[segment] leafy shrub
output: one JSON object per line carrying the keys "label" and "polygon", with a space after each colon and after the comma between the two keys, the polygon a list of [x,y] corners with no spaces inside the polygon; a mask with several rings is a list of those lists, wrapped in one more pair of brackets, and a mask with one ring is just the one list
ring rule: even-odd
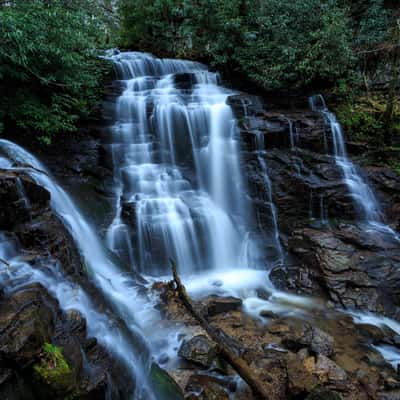
{"label": "leafy shrub", "polygon": [[77,119],[88,114],[93,104],[99,97],[99,83],[109,68],[105,61],[97,57],[96,48],[100,43],[99,36],[105,36],[105,24],[94,14],[97,10],[95,1],[81,2],[77,0],[62,1],[20,0],[15,2],[10,6],[0,6],[0,87],[2,94],[0,101],[0,119],[8,129],[14,127],[37,132],[42,142],[49,142],[54,134],[62,131],[67,132],[75,130]]}
{"label": "leafy shrub", "polygon": [[393,120],[389,128],[385,116],[387,104],[387,99],[382,95],[364,96],[350,95],[346,100],[341,102],[335,109],[338,119],[344,127],[346,133],[351,140],[359,140],[368,142],[375,145],[382,145],[388,142],[386,135],[395,135],[400,133],[400,99],[396,99],[395,103]]}
{"label": "leafy shrub", "polygon": [[292,86],[301,86],[318,81],[332,82],[336,79],[347,74],[354,60],[351,48],[351,32],[348,25],[348,19],[343,9],[337,6],[336,0],[237,0],[228,1],[224,0],[119,0],[119,6],[122,28],[122,38],[125,45],[147,49],[162,55],[182,56],[205,59],[220,68],[243,73],[265,88],[272,88]]}

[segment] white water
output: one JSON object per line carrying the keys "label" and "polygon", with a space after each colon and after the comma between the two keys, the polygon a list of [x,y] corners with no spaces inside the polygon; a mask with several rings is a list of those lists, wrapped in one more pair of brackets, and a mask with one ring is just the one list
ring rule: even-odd
{"label": "white water", "polygon": [[381,223],[381,211],[378,203],[372,190],[359,174],[356,167],[347,156],[342,128],[336,117],[327,107],[324,98],[320,95],[310,97],[310,105],[312,110],[320,113],[329,124],[332,135],[333,153],[337,164],[342,170],[345,182],[353,198],[361,219],[369,223]]}
{"label": "white water", "polygon": [[[96,233],[65,191],[57,184],[43,165],[33,156],[19,146],[6,140],[0,140],[0,149],[14,163],[27,164],[34,168],[23,168],[36,182],[47,189],[51,194],[51,206],[62,220],[69,231],[82,255],[86,265],[94,281],[108,300],[117,314],[125,323],[133,338],[124,338],[124,334],[114,327],[110,330],[109,326],[103,324],[104,317],[97,319],[100,315],[93,313],[89,301],[82,292],[78,302],[73,302],[73,306],[80,304],[79,308],[88,319],[88,327],[105,344],[110,351],[120,357],[126,364],[134,379],[140,381],[141,385],[136,388],[135,398],[152,399],[153,395],[147,382],[147,374],[150,358],[147,342],[140,329],[139,323],[140,319],[136,319],[135,314],[147,308],[144,300],[140,298],[132,283],[132,279],[125,275],[113,261],[105,249]],[[47,277],[42,277],[41,282],[47,283],[49,290],[56,293],[62,306],[69,307],[70,303],[71,284],[62,279]],[[151,307],[147,312],[151,313]]]}
{"label": "white water", "polygon": [[[106,348],[120,359],[129,369],[133,378],[141,377],[138,361],[133,352],[128,350],[132,349],[131,339],[121,332],[112,314],[105,314],[98,311],[83,289],[78,285],[65,277],[56,263],[50,260],[41,260],[40,270],[38,267],[32,268],[22,257],[14,240],[4,234],[0,233],[0,276],[0,288],[7,292],[11,292],[29,283],[41,283],[59,302],[60,306],[64,311],[71,310],[78,310],[86,320],[87,331],[88,337],[94,337]],[[135,398],[142,398],[147,392],[147,388],[140,388],[135,394]]]}
{"label": "white water", "polygon": [[[233,93],[219,86],[217,73],[209,72],[202,64],[180,60],[158,59],[147,53],[119,53],[111,57],[117,74],[124,89],[116,104],[115,123],[111,128],[111,143],[109,147],[114,167],[115,218],[108,231],[107,238],[110,249],[127,258],[132,266],[149,275],[169,274],[169,259],[174,259],[181,273],[187,275],[206,270],[229,270],[257,265],[257,252],[255,244],[249,244],[249,208],[241,175],[236,122],[231,109],[227,104],[227,97]],[[122,208],[128,206],[134,209],[134,220],[122,220]]]}

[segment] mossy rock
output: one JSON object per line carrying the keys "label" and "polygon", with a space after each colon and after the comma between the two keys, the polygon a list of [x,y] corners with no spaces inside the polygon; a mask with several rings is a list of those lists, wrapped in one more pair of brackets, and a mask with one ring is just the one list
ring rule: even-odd
{"label": "mossy rock", "polygon": [[172,377],[164,370],[158,366],[159,365],[153,362],[150,371],[150,380],[155,393],[158,400],[183,400],[184,398],[182,390]]}
{"label": "mossy rock", "polygon": [[33,365],[33,369],[35,377],[39,382],[43,383],[56,392],[63,392],[70,391],[75,385],[75,377],[73,371],[65,359],[61,348],[49,343],[45,343],[39,361]]}

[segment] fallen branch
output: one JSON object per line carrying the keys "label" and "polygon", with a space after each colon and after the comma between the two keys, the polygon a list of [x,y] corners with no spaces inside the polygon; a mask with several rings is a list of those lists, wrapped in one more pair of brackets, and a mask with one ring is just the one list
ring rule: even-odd
{"label": "fallen branch", "polygon": [[254,376],[255,375],[245,360],[237,355],[227,346],[220,330],[210,325],[202,315],[197,311],[182,282],[177,272],[175,263],[171,260],[173,276],[179,296],[183,304],[188,311],[207,333],[210,337],[217,345],[217,351],[222,358],[232,367],[249,386],[257,397],[264,400],[268,400],[269,396],[266,389],[261,381]]}

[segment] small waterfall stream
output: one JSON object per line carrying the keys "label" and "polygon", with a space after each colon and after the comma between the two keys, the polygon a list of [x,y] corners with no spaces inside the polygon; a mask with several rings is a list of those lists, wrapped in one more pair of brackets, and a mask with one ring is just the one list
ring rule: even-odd
{"label": "small waterfall stream", "polygon": [[343,173],[344,180],[348,187],[353,199],[359,213],[360,219],[369,223],[381,223],[381,211],[378,203],[372,190],[359,174],[356,167],[347,156],[346,148],[342,128],[335,115],[327,108],[324,98],[320,95],[316,95],[309,98],[311,108],[313,111],[318,112],[322,115],[329,125],[332,136],[333,149],[333,153],[336,163],[341,169]]}
{"label": "small waterfall stream", "polygon": [[[329,110],[322,95],[316,95],[309,98],[310,106],[312,110],[321,114],[329,126],[332,137],[333,153],[336,163],[342,171],[344,180],[352,196],[361,223],[365,224],[367,229],[390,235],[399,241],[400,237],[396,232],[383,222],[381,209],[372,189],[359,173],[356,165],[348,158],[346,148],[343,131],[341,125],[337,120],[335,114]],[[325,147],[328,148],[328,146],[325,139]]]}
{"label": "small waterfall stream", "polygon": [[[104,317],[93,312],[89,300],[81,290],[59,274],[54,276],[47,276],[35,271],[35,277],[54,293],[59,300],[62,307],[69,308],[74,298],[71,294],[74,290],[80,293],[77,302],[73,302],[87,319],[89,331],[93,332],[112,354],[116,354],[127,366],[134,380],[142,383],[136,387],[135,399],[149,400],[155,398],[147,380],[151,361],[150,356],[149,345],[140,328],[140,323],[135,314],[145,309],[151,314],[151,310],[136,292],[133,279],[122,272],[112,259],[89,223],[65,191],[54,180],[44,166],[31,154],[19,146],[6,140],[0,140],[0,149],[10,160],[9,166],[16,164],[28,165],[33,168],[21,168],[27,173],[39,184],[47,189],[51,195],[51,206],[61,219],[71,234],[85,262],[93,279],[118,316],[124,321],[130,333],[130,338],[111,324],[104,324]],[[25,270],[30,269],[29,265],[22,265]]]}

